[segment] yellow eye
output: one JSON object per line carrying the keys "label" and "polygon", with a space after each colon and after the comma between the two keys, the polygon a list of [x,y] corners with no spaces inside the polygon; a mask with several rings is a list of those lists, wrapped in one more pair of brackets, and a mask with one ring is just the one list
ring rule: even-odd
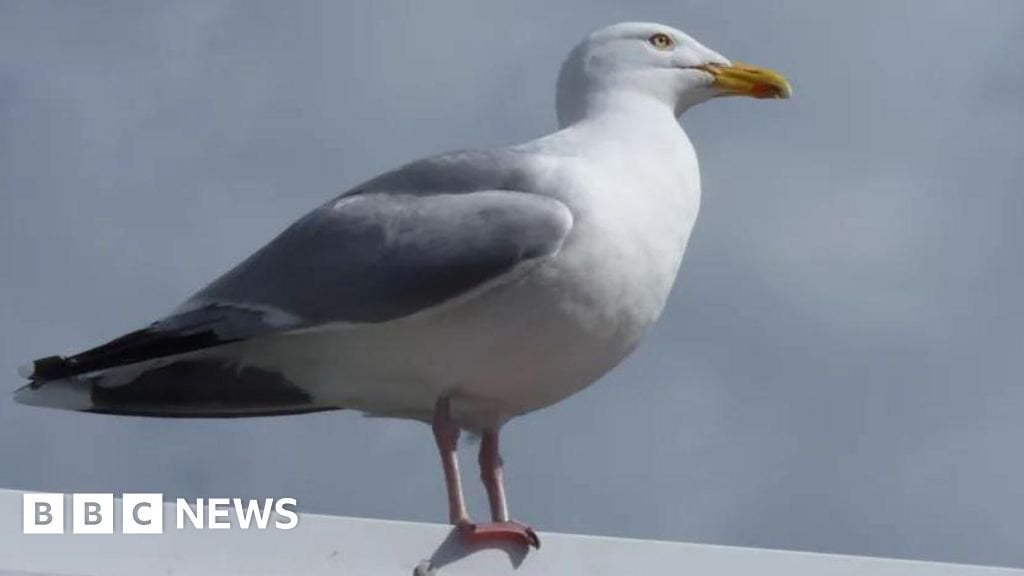
{"label": "yellow eye", "polygon": [[649,43],[656,48],[660,50],[666,50],[670,49],[674,46],[674,42],[671,37],[663,33],[654,33],[649,39]]}

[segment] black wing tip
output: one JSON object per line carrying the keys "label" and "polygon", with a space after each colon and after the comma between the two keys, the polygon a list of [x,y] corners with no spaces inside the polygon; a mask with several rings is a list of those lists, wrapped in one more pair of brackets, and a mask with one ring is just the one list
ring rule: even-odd
{"label": "black wing tip", "polygon": [[341,407],[329,406],[297,406],[271,407],[242,410],[207,410],[191,412],[182,410],[159,410],[143,407],[95,407],[76,410],[80,412],[101,415],[156,419],[164,419],[187,420],[261,418],[270,417],[302,415],[326,411],[345,410]]}
{"label": "black wing tip", "polygon": [[74,363],[65,357],[55,355],[34,360],[29,366],[24,366],[19,369],[19,373],[23,377],[34,381],[59,379],[67,376],[74,370]]}
{"label": "black wing tip", "polygon": [[183,354],[234,342],[239,339],[227,339],[219,337],[214,331],[209,330],[187,333],[156,331],[148,328],[129,333],[105,344],[68,357],[60,356],[49,356],[35,360],[31,365],[20,368],[19,372],[22,377],[35,381],[52,381],[156,359]]}
{"label": "black wing tip", "polygon": [[[305,390],[278,372],[249,366],[241,368],[233,364],[209,360],[181,360],[168,364],[143,367],[140,373],[117,385],[104,384],[105,375],[75,376],[46,379],[37,374],[26,384],[14,392],[14,402],[24,405],[103,414],[160,418],[232,418],[277,416],[342,409],[338,406],[318,402]],[[77,368],[74,358],[51,357],[38,360],[39,365],[50,372]]]}

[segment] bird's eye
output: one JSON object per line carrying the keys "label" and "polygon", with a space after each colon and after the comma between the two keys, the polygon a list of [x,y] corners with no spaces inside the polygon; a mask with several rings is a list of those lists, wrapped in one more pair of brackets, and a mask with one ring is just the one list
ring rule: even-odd
{"label": "bird's eye", "polygon": [[675,43],[671,37],[664,33],[654,33],[648,40],[651,45],[660,50],[667,50],[672,48]]}

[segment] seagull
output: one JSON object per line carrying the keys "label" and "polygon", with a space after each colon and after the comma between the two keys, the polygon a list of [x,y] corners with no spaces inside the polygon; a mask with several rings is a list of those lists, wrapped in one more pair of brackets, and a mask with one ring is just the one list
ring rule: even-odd
{"label": "seagull", "polygon": [[[562,66],[557,83],[558,131],[528,142],[496,150],[462,150],[417,160],[348,190],[308,213],[255,253],[154,323],[79,354],[41,358],[21,371],[29,382],[14,393],[19,403],[86,412],[161,417],[242,417],[350,409],[370,415],[420,420],[432,426],[445,478],[449,519],[467,544],[501,540],[539,548],[537,534],[525,524],[509,519],[498,433],[509,419],[554,404],[594,382],[630,354],[665,306],[699,210],[700,184],[697,156],[677,118],[690,107],[716,97],[789,98],[790,84],[775,71],[732,62],[676,28],[654,23],[620,23],[593,32],[572,50]],[[490,507],[490,523],[472,523],[464,501],[456,452],[461,430],[480,435],[479,464]]]}

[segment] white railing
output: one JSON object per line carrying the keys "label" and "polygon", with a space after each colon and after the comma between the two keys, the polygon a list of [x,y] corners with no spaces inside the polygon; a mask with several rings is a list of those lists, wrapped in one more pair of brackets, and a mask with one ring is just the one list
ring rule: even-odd
{"label": "white railing", "polygon": [[164,504],[163,534],[122,534],[121,505],[115,502],[115,534],[72,534],[71,499],[65,496],[65,534],[22,534],[23,492],[0,489],[0,576],[26,575],[67,575],[142,576],[151,574],[196,575],[272,574],[313,576],[378,575],[504,575],[650,575],[721,576],[747,575],[821,576],[906,575],[935,576],[1024,576],[1024,570],[1017,570],[910,561],[548,533],[541,533],[542,549],[528,552],[513,546],[466,551],[447,526],[303,514],[293,530],[274,529],[272,521],[266,529],[196,529],[187,521],[183,529],[176,529],[176,505]]}

